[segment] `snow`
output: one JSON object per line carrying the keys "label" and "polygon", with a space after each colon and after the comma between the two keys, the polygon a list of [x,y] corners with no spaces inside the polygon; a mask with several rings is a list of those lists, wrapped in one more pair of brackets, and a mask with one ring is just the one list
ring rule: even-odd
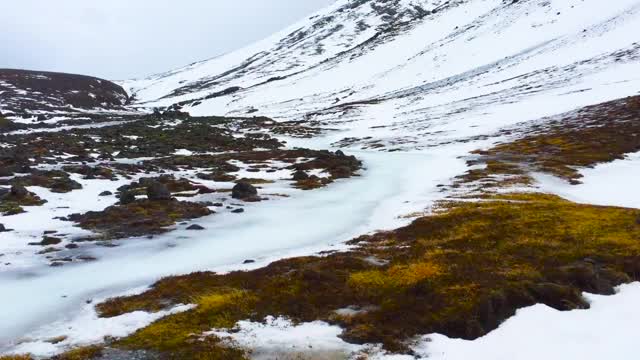
{"label": "snow", "polygon": [[[53,218],[67,216],[73,213],[82,213],[93,210],[99,210],[114,204],[118,201],[114,196],[106,197],[97,196],[102,192],[107,191],[116,192],[118,187],[127,184],[129,180],[121,179],[117,181],[103,180],[84,180],[80,175],[72,175],[71,179],[80,183],[84,188],[66,193],[53,193],[47,189],[35,186],[28,187],[29,190],[48,202],[41,206],[25,207],[26,213],[2,217],[2,222],[5,226],[15,231],[0,233],[2,242],[0,262],[0,273],[28,270],[35,266],[41,266],[49,263],[43,258],[35,254],[41,247],[29,246],[28,243],[41,241],[44,231],[57,230],[59,234],[65,234],[64,239],[60,246],[66,245],[70,239],[93,234],[74,226],[72,222],[66,222]],[[64,257],[65,251],[56,253],[56,257]]]}
{"label": "snow", "polygon": [[252,349],[252,358],[258,360],[274,359],[278,353],[278,358],[295,354],[302,358],[302,354],[311,359],[327,359],[340,357],[345,358],[349,355],[359,350],[361,346],[349,344],[337,337],[343,332],[340,327],[332,325],[319,321],[294,325],[288,319],[268,317],[263,324],[240,320],[233,332],[222,330],[215,330],[209,333],[224,338],[231,338],[233,342],[245,348]]}
{"label": "snow", "polygon": [[284,318],[267,318],[263,324],[240,320],[233,330],[216,329],[208,333],[227,339],[232,343],[253,350],[252,359],[259,360],[276,358],[329,359],[328,354],[341,358],[355,359],[367,353],[369,359],[406,360],[426,358],[436,360],[536,360],[543,359],[554,360],[577,359],[585,360],[616,359],[629,359],[631,354],[635,354],[637,349],[635,334],[640,315],[636,307],[640,297],[640,282],[619,286],[617,295],[605,296],[584,293],[591,306],[590,309],[561,312],[544,305],[536,305],[518,310],[516,315],[505,322],[496,330],[481,338],[471,341],[450,338],[436,333],[419,337],[412,346],[416,356],[390,355],[382,352],[376,344],[355,345],[341,341],[342,328],[319,321],[295,324]]}
{"label": "snow", "polygon": [[[52,356],[71,348],[101,343],[106,336],[116,337],[124,337],[134,332],[138,329],[146,326],[163,317],[192,309],[194,305],[177,305],[168,310],[151,313],[138,311],[111,318],[99,318],[92,304],[88,304],[83,307],[80,314],[71,319],[67,319],[50,324],[40,330],[26,336],[10,353],[21,354],[30,353],[35,356]],[[31,340],[35,339],[45,339],[52,334],[57,334],[65,339],[54,344],[49,340],[54,338],[50,337],[46,340]]]}
{"label": "snow", "polygon": [[[500,0],[480,0],[457,3],[418,21],[408,30],[385,42],[367,47],[362,53],[353,50],[351,57],[308,54],[297,48],[290,52],[277,51],[282,36],[273,38],[253,47],[167,74],[138,94],[142,101],[155,105],[168,105],[177,101],[193,99],[234,86],[246,88],[230,95],[210,99],[185,109],[196,115],[223,114],[244,116],[249,109],[258,109],[260,114],[280,119],[301,119],[306,116],[331,122],[331,127],[355,129],[403,149],[431,146],[444,136],[432,136],[437,133],[456,139],[488,134],[502,127],[637,93],[640,83],[637,39],[627,35],[640,31],[639,2],[635,0],[604,2],[595,0],[547,1],[537,0],[507,4]],[[262,56],[264,49],[271,49],[259,71],[231,72],[209,89],[154,100],[178,88],[178,80],[196,81],[225,73],[253,55]],[[338,3],[318,14],[343,19],[353,16],[371,23],[380,22],[376,16],[360,8],[337,11],[344,4]],[[325,38],[321,30],[317,34],[309,29],[307,41],[318,41],[329,53],[341,48],[338,43],[352,40],[340,31]],[[279,68],[292,57],[297,59],[299,72],[284,79],[256,85],[256,76],[284,76],[290,73]],[[373,99],[382,101],[345,110],[327,110],[336,105]],[[425,0],[421,5],[428,9],[438,5]],[[350,43],[355,49],[362,39],[356,37]],[[617,54],[628,49],[629,55]]]}
{"label": "snow", "polygon": [[591,305],[591,309],[560,312],[544,305],[537,305],[519,310],[516,315],[505,322],[498,329],[475,341],[468,341],[457,339],[450,339],[441,335],[429,335],[414,349],[419,354],[433,360],[466,360],[470,359],[483,360],[538,360],[542,359],[555,360],[573,359],[588,360],[615,359],[633,359],[637,353],[637,325],[640,321],[640,313],[637,308],[640,298],[640,282],[620,286],[618,294],[611,296],[584,294]]}
{"label": "snow", "polygon": [[379,345],[373,344],[357,345],[348,343],[339,338],[342,333],[342,329],[322,321],[311,322],[296,324],[285,318],[267,317],[263,323],[258,323],[247,321],[239,321],[233,330],[218,329],[205,333],[205,335],[215,335],[234,345],[251,350],[251,359],[256,360],[283,359],[309,360],[360,359],[364,358],[372,360],[413,360],[414,356],[398,355],[391,355],[382,350]]}
{"label": "snow", "polygon": [[193,152],[186,149],[177,149],[174,153],[174,155],[185,156],[189,156],[193,155]]}
{"label": "snow", "polygon": [[585,177],[579,179],[583,184],[571,185],[560,179],[544,174],[537,174],[535,177],[539,184],[539,188],[544,191],[554,193],[575,202],[636,208],[640,208],[640,194],[638,190],[638,179],[640,179],[640,152],[628,155],[625,159],[597,165],[593,168],[580,169],[580,173]]}

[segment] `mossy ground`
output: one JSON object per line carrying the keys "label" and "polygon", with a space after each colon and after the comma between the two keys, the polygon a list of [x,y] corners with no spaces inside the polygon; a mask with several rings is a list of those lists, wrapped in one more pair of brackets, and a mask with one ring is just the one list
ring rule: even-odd
{"label": "mossy ground", "polygon": [[[130,350],[145,349],[154,351],[169,359],[243,359],[247,354],[203,333],[213,328],[227,328],[244,319],[261,321],[267,316],[284,316],[300,322],[322,320],[343,326],[343,339],[355,343],[381,343],[392,352],[407,351],[406,341],[415,335],[436,332],[455,337],[474,339],[494,329],[519,308],[541,302],[562,311],[590,306],[581,296],[582,291],[612,295],[615,285],[640,279],[640,210],[576,204],[552,195],[535,193],[512,193],[499,195],[486,193],[474,202],[452,201],[441,204],[441,212],[415,220],[410,226],[352,240],[354,248],[348,252],[281,260],[261,269],[222,275],[204,272],[163,279],[143,294],[109,300],[97,306],[100,315],[110,317],[137,310],[156,311],[181,302],[199,305],[192,310],[164,318],[111,345]],[[472,162],[485,164],[487,168],[468,172],[457,184],[480,183],[480,189],[531,184],[530,170],[550,173],[575,183],[580,177],[575,168],[613,160],[640,149],[637,139],[640,134],[640,98],[634,97],[585,108],[568,116],[532,129],[514,141],[478,153],[480,159]],[[335,311],[347,307],[363,310],[350,315],[340,315]],[[350,169],[336,167],[331,176],[337,178]],[[246,152],[248,161],[261,161]]]}
{"label": "mossy ground", "polygon": [[[561,310],[588,307],[580,291],[611,294],[614,286],[640,277],[640,227],[638,210],[576,204],[551,195],[517,193],[498,196],[479,202],[455,202],[443,204],[442,212],[413,221],[411,225],[397,230],[359,238],[351,242],[357,247],[349,252],[332,254],[324,257],[306,257],[281,260],[259,270],[226,274],[198,273],[161,280],[149,291],[140,295],[112,299],[96,306],[102,316],[113,316],[136,310],[156,311],[177,303],[196,303],[198,308],[165,318],[120,341],[116,346],[157,350],[172,356],[181,351],[190,351],[194,345],[202,346],[201,334],[212,328],[226,328],[243,319],[261,320],[268,315],[285,316],[297,321],[325,320],[346,328],[342,338],[355,343],[381,342],[391,351],[405,351],[404,341],[415,335],[435,332],[468,339],[476,338],[494,329],[519,308],[541,302]],[[351,316],[337,315],[335,310],[351,306],[367,310]],[[217,339],[207,339],[215,346],[221,346]]]}
{"label": "mossy ground", "polygon": [[40,206],[47,202],[39,198],[36,194],[29,192],[26,196],[22,197],[17,197],[13,196],[9,193],[0,196],[0,215],[7,216],[19,214],[25,212],[22,206]]}
{"label": "mossy ground", "polygon": [[88,360],[93,359],[102,355],[103,350],[102,346],[87,346],[71,350],[60,355],[52,357],[50,360]]}
{"label": "mossy ground", "polygon": [[18,176],[10,179],[0,181],[0,184],[5,185],[16,185],[28,187],[29,186],[38,186],[46,188],[55,193],[65,193],[82,188],[81,184],[71,179],[65,171],[56,170],[46,171],[33,169],[35,170],[30,170],[31,174],[24,176]]}
{"label": "mossy ground", "polygon": [[69,216],[69,220],[76,221],[81,228],[98,232],[105,239],[113,239],[161,233],[167,231],[167,227],[174,225],[178,221],[197,218],[213,214],[206,205],[172,199],[163,201],[138,200],[131,203],[111,206],[101,211],[93,211],[83,214],[76,214]]}
{"label": "mossy ground", "polygon": [[24,355],[14,355],[0,356],[0,360],[33,360],[33,359],[30,355],[26,354]]}
{"label": "mossy ground", "polygon": [[479,158],[468,163],[472,165],[483,164],[486,168],[471,170],[460,177],[454,187],[475,182],[479,190],[502,188],[506,186],[528,186],[534,181],[528,174],[533,171],[555,175],[573,184],[578,184],[581,176],[577,168],[586,167],[623,158],[625,154],[640,151],[640,95],[583,108],[569,114],[532,127],[515,140],[503,143],[485,151],[477,151]]}

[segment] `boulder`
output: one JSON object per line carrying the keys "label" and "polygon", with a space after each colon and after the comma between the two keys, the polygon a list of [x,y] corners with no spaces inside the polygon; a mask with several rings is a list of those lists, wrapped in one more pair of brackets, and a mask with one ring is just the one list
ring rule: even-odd
{"label": "boulder", "polygon": [[101,197],[113,195],[114,194],[110,191],[104,191],[100,193],[99,196],[101,196]]}
{"label": "boulder", "polygon": [[257,197],[258,193],[257,189],[252,185],[246,182],[241,181],[236,184],[232,190],[232,196],[234,199],[247,200],[255,199]]}
{"label": "boulder", "polygon": [[120,203],[124,205],[129,204],[135,201],[136,200],[136,196],[132,193],[128,191],[124,191],[126,192],[122,192],[119,198],[120,199]]}
{"label": "boulder", "polygon": [[58,244],[62,242],[62,240],[56,237],[44,236],[40,244],[43,246],[57,245]]}
{"label": "boulder", "polygon": [[156,201],[164,201],[171,200],[171,193],[168,189],[167,186],[159,182],[153,182],[147,186],[147,196],[149,200]]}
{"label": "boulder", "polygon": [[194,224],[192,225],[188,227],[187,226],[187,230],[198,230],[198,231],[206,229],[203,226],[195,224]]}
{"label": "boulder", "polygon": [[305,180],[309,179],[309,175],[307,173],[302,170],[297,170],[293,175],[292,179],[295,181]]}
{"label": "boulder", "polygon": [[331,173],[334,178],[347,178],[351,177],[352,172],[351,168],[345,165],[341,165],[343,166],[337,166],[337,167],[330,170]]}
{"label": "boulder", "polygon": [[24,186],[18,185],[13,185],[11,188],[10,193],[11,197],[17,199],[22,199],[28,197],[30,193],[29,192]]}

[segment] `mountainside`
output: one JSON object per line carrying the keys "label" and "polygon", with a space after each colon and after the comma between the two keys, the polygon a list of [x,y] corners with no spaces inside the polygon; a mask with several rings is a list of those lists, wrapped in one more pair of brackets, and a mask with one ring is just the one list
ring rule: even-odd
{"label": "mountainside", "polygon": [[[638,30],[640,4],[633,0],[621,0],[609,3],[592,0],[549,1],[545,0],[508,1],[498,0],[417,1],[351,1],[341,0],[325,10],[259,43],[236,52],[143,80],[124,82],[139,104],[147,106],[167,106],[178,103],[194,114],[248,115],[256,112],[279,119],[328,121],[333,125],[362,120],[368,135],[387,146],[403,143],[424,145],[433,144],[430,134],[442,132],[455,139],[488,132],[491,123],[531,120],[595,103],[637,93],[640,47],[634,35]],[[361,145],[366,146],[366,140],[356,139]]]}
{"label": "mountainside", "polygon": [[44,119],[55,116],[56,113],[75,113],[119,110],[123,110],[128,101],[128,96],[124,89],[110,81],[93,77],[80,75],[48,72],[6,69],[0,69],[0,112],[9,115],[24,117],[35,116],[39,115]]}
{"label": "mountainside", "polygon": [[0,360],[41,358],[97,360],[244,359],[454,360],[629,359],[637,352],[635,328],[640,320],[640,190],[640,27],[640,0],[337,0],[329,7],[260,42],[231,53],[143,79],[114,82],[76,75],[0,69],[0,298]]}

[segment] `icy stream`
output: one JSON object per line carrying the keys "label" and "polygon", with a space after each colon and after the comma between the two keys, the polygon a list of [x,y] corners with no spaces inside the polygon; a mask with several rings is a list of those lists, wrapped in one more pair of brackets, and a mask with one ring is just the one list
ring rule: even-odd
{"label": "icy stream", "polygon": [[[456,155],[468,150],[468,146],[458,146],[427,153],[393,153],[367,152],[355,153],[364,161],[367,168],[361,177],[339,182],[324,189],[308,192],[288,199],[264,202],[247,207],[245,215],[217,214],[197,221],[207,229],[196,234],[178,230],[150,240],[144,239],[124,241],[120,248],[100,250],[97,262],[54,268],[46,267],[27,272],[8,272],[0,275],[0,285],[3,294],[0,298],[0,340],[3,348],[10,346],[13,341],[47,324],[73,318],[87,300],[116,294],[137,287],[148,285],[160,277],[209,269],[222,271],[247,267],[241,263],[248,258],[257,260],[253,267],[264,265],[274,259],[340,247],[340,243],[355,236],[382,228],[392,228],[409,221],[396,216],[423,209],[431,201],[439,197],[436,186],[466,169],[464,161],[456,159]],[[47,336],[57,336],[61,334],[51,333]]]}

